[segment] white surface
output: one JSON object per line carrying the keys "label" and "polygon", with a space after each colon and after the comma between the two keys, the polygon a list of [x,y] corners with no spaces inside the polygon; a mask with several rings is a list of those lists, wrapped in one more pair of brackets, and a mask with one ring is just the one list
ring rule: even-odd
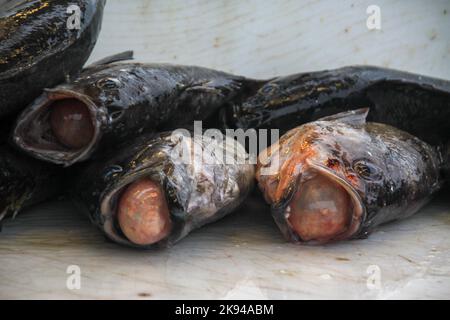
{"label": "white surface", "polygon": [[[19,215],[15,221],[7,221],[0,236],[0,298],[15,299],[55,298],[64,299],[90,298],[157,299],[244,299],[293,299],[328,298],[357,299],[450,298],[450,202],[436,201],[410,219],[384,226],[367,239],[351,241],[323,247],[308,247],[285,243],[264,206],[251,207],[256,201],[252,198],[239,212],[193,233],[171,249],[142,251],[125,248],[109,242],[82,216],[68,202],[59,202],[43,205]],[[78,265],[81,270],[81,290],[69,290],[66,286],[68,275],[66,271],[69,265]],[[371,283],[368,271],[380,268],[380,287],[369,289],[367,282]]]}
{"label": "white surface", "polygon": [[[436,202],[411,219],[386,226],[366,240],[348,242],[325,247],[302,247],[285,243],[268,213],[261,210],[252,212],[245,206],[240,212],[194,233],[170,250],[136,251],[106,242],[101,234],[68,203],[60,202],[40,206],[22,214],[14,221],[7,221],[0,236],[0,298],[324,298],[450,298],[450,203]],[[228,0],[218,1],[152,1],[136,0],[130,1],[108,0],[101,35],[90,61],[125,50],[134,49],[139,61],[202,65],[253,77],[264,77],[357,64],[381,65],[450,79],[450,1],[295,1]],[[377,4],[381,9],[382,27],[381,31],[369,31],[366,26],[368,4]],[[70,291],[66,287],[68,265],[79,265],[82,273],[81,289]],[[381,273],[381,288],[372,290],[367,287],[368,269],[372,265],[379,266]]]}
{"label": "white surface", "polygon": [[[165,62],[181,64],[192,64],[215,68],[252,77],[270,77],[278,75],[336,67],[353,64],[370,64],[400,69],[450,79],[450,0],[444,0],[375,0],[308,1],[294,0],[277,1],[243,0],[135,0],[131,1],[107,0],[103,28],[90,62],[119,51],[133,49],[138,60],[150,62]],[[368,30],[366,23],[368,16],[366,8],[374,4],[381,8],[381,30]]]}

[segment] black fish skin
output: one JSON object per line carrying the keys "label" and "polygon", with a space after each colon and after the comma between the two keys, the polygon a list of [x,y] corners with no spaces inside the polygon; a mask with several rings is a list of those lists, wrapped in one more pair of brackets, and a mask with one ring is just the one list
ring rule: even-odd
{"label": "black fish skin", "polygon": [[0,145],[0,222],[7,216],[17,214],[22,208],[45,200],[56,195],[61,191],[60,187],[63,179],[59,168],[53,165],[41,162],[31,158],[23,156],[5,145]]}
{"label": "black fish skin", "polygon": [[[292,229],[287,222],[286,213],[292,195],[300,189],[301,184],[311,178],[313,172],[326,172],[344,181],[355,191],[364,211],[363,216],[357,229],[341,238],[329,239],[320,243],[357,238],[365,238],[378,226],[384,223],[405,218],[415,213],[428,202],[433,194],[441,188],[443,182],[440,173],[441,159],[433,147],[411,135],[388,125],[376,123],[346,123],[339,119],[335,120],[325,118],[294,128],[280,138],[279,142],[270,147],[269,160],[260,157],[256,175],[260,187],[272,208],[272,214],[287,240],[295,242],[304,242]],[[262,175],[261,170],[276,159],[278,153],[279,169],[268,175]],[[339,117],[344,118],[343,114],[338,114]]]}
{"label": "black fish skin", "polygon": [[386,123],[406,131],[433,145],[439,145],[449,140],[450,136],[450,81],[443,80],[390,69],[368,66],[351,66],[338,69],[298,74],[275,79],[262,86],[257,94],[240,105],[236,105],[229,113],[224,115],[225,126],[247,129],[252,128],[277,128],[284,132],[297,126],[336,113],[366,107],[370,108],[368,121]]}
{"label": "black fish skin", "polygon": [[[88,58],[94,46],[100,31],[105,0],[55,0],[49,1],[33,0],[29,1],[15,0],[3,1],[0,6],[0,116],[16,113],[22,109],[42,92],[44,88],[53,86],[78,73]],[[78,5],[81,11],[80,29],[68,30],[67,21],[71,14],[66,12],[69,5]]]}
{"label": "black fish skin", "polygon": [[[67,166],[90,157],[95,150],[113,146],[121,142],[146,132],[169,130],[185,125],[192,125],[193,120],[204,120],[210,118],[221,108],[233,103],[238,103],[255,92],[263,82],[232,75],[222,72],[200,67],[159,64],[150,64],[114,62],[103,64],[96,64],[87,68],[72,82],[60,85],[47,91],[25,110],[18,120],[14,135],[15,143],[35,157]],[[52,151],[42,148],[38,150],[32,147],[44,136],[49,134],[49,127],[47,118],[40,116],[43,109],[52,97],[75,96],[88,102],[97,132],[91,145],[79,150],[73,151],[58,145],[52,146]]]}
{"label": "black fish skin", "polygon": [[[182,140],[174,139],[171,132],[141,136],[126,146],[122,145],[109,156],[81,165],[73,184],[72,197],[77,205],[90,216],[92,222],[97,226],[113,241],[123,245],[141,248],[151,248],[155,246],[170,246],[184,237],[192,230],[219,219],[233,211],[243,201],[253,188],[254,182],[254,165],[242,163],[224,163],[218,155],[223,147],[208,138],[202,142],[201,136],[193,136],[185,140],[187,144],[182,143]],[[126,186],[144,176],[150,178],[161,185],[166,195],[173,226],[171,233],[167,238],[154,245],[137,245],[126,239],[117,223],[116,212],[117,197]],[[195,159],[196,169],[189,163],[180,162],[180,150],[191,150],[194,144],[202,149],[204,158],[212,162],[201,163]],[[237,154],[237,160],[248,159],[248,155],[242,147]],[[228,143],[234,144],[234,140],[227,140]]]}

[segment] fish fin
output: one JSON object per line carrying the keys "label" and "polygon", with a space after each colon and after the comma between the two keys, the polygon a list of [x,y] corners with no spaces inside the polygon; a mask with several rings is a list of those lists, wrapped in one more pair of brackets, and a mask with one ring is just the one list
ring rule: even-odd
{"label": "fish fin", "polygon": [[65,77],[65,82],[68,83],[72,82],[74,80],[80,75],[82,71],[90,68],[93,67],[101,65],[106,65],[115,62],[128,60],[132,60],[134,52],[131,50],[127,51],[126,51],[106,57],[92,63],[80,70],[76,73],[71,75],[67,74]]}
{"label": "fish fin", "polygon": [[366,119],[369,111],[369,108],[361,108],[359,109],[342,112],[329,116],[328,116],[318,119],[320,121],[334,121],[348,124],[357,126],[361,126],[365,124],[366,123]]}
{"label": "fish fin", "polygon": [[1,212],[0,213],[0,222],[2,221],[7,214],[8,213],[8,209],[7,208]]}
{"label": "fish fin", "polygon": [[12,216],[12,219],[14,219],[17,214],[19,210],[15,208],[11,207],[7,207],[1,212],[0,213],[0,222],[7,216]]}
{"label": "fish fin", "polygon": [[133,57],[134,53],[132,50],[128,50],[130,51],[126,51],[109,56],[106,57],[94,62],[87,67],[101,65],[104,65],[109,64],[115,62],[127,60],[131,60],[135,57]]}

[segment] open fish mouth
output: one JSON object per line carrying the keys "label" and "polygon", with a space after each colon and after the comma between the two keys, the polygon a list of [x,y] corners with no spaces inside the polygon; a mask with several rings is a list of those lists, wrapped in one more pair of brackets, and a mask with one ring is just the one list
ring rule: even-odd
{"label": "open fish mouth", "polygon": [[307,160],[308,168],[300,178],[299,183],[285,210],[285,218],[291,230],[303,242],[309,242],[321,244],[350,238],[357,233],[360,228],[365,215],[365,208],[362,204],[362,200],[356,190],[347,182],[329,169],[323,166]]}
{"label": "open fish mouth", "polygon": [[118,243],[139,247],[144,246],[150,246],[167,238],[171,232],[172,226],[168,203],[158,176],[152,168],[144,168],[135,173],[123,177],[119,183],[106,192],[101,202],[100,210],[103,223],[103,228],[107,235],[114,241]]}
{"label": "open fish mouth", "polygon": [[69,165],[87,158],[92,153],[100,139],[101,133],[101,113],[92,100],[87,96],[68,89],[46,89],[44,94],[40,97],[20,116],[13,133],[14,142],[21,148],[37,158],[59,164]]}

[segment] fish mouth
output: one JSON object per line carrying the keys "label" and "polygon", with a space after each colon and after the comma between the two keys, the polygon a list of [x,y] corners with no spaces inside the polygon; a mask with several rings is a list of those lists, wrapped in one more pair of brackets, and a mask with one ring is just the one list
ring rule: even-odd
{"label": "fish mouth", "polygon": [[295,192],[290,200],[285,212],[285,216],[288,224],[292,232],[303,242],[322,244],[352,238],[358,231],[365,216],[365,208],[362,203],[362,199],[356,190],[347,182],[342,178],[326,167],[307,160],[307,169],[302,175]]}
{"label": "fish mouth", "polygon": [[93,151],[101,138],[101,132],[102,114],[93,101],[86,95],[67,89],[45,89],[45,93],[23,112],[17,121],[13,134],[13,140],[15,144],[28,153],[37,158],[54,163],[69,166],[77,162],[87,159]]}
{"label": "fish mouth", "polygon": [[158,243],[166,239],[170,234],[172,230],[172,223],[168,203],[158,176],[146,168],[135,173],[126,176],[115,186],[107,192],[101,201],[100,210],[101,217],[103,221],[103,228],[106,234],[115,242],[130,246],[149,248]]}

